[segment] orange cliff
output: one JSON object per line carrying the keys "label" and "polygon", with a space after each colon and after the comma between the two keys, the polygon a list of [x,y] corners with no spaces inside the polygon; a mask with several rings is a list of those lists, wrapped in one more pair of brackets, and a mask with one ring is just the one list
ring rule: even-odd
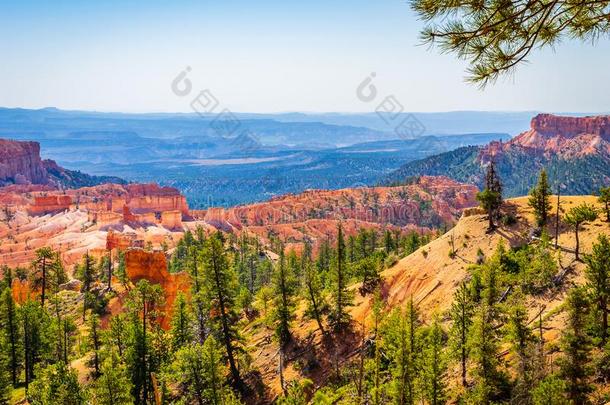
{"label": "orange cliff", "polygon": [[185,198],[177,189],[166,187],[161,187],[155,184],[133,184],[125,185],[108,184],[99,186],[87,187],[60,192],[47,190],[32,193],[32,198],[27,205],[27,211],[29,215],[34,216],[53,214],[71,209],[79,209],[89,213],[89,220],[103,226],[119,225],[125,223],[140,225],[160,224],[170,229],[181,229],[183,220],[189,217],[189,209]]}
{"label": "orange cliff", "polygon": [[164,303],[160,309],[163,314],[160,320],[162,326],[165,330],[169,329],[176,297],[181,292],[188,296],[190,291],[191,278],[186,272],[174,273],[169,273],[165,253],[161,252],[150,252],[140,249],[128,249],[125,256],[126,272],[131,282],[135,284],[141,280],[146,280],[153,284],[159,285],[163,288],[164,296]]}
{"label": "orange cliff", "polygon": [[193,216],[217,227],[236,228],[296,223],[312,219],[353,219],[367,222],[400,226],[415,225],[428,214],[433,212],[448,223],[455,221],[459,216],[462,209],[475,206],[477,189],[475,185],[462,184],[445,177],[422,176],[418,181],[408,185],[395,187],[378,187],[335,190],[311,190],[295,195],[287,195],[275,198],[267,202],[229,208],[214,208],[192,212]]}
{"label": "orange cliff", "polygon": [[495,156],[509,151],[515,148],[525,149],[531,152],[542,154],[546,156],[578,157],[601,153],[610,156],[610,116],[571,117],[548,114],[539,114],[532,119],[529,130],[518,135],[506,143],[498,142],[492,142],[481,150],[479,158],[483,161],[489,161]]}
{"label": "orange cliff", "polygon": [[[12,266],[28,265],[34,257],[35,250],[44,246],[60,251],[68,270],[88,252],[95,257],[103,256],[107,243],[113,244],[113,239],[119,239],[122,234],[127,234],[126,238],[117,244],[123,250],[129,247],[141,247],[148,243],[158,246],[166,244],[170,249],[181,236],[185,228],[184,220],[191,221],[186,200],[177,189],[150,184],[132,184],[126,185],[112,184],[64,190],[58,190],[48,185],[13,185],[0,187],[0,203],[13,213],[12,221],[0,221],[0,264]],[[108,235],[109,231],[114,231],[115,235]]]}
{"label": "orange cliff", "polygon": [[277,237],[285,243],[287,249],[300,250],[305,240],[312,242],[315,250],[323,240],[335,240],[338,222],[342,222],[347,236],[355,233],[361,228],[380,230],[387,229],[394,231],[415,231],[426,233],[443,224],[453,224],[460,216],[463,209],[477,205],[476,196],[478,190],[475,186],[460,183],[445,177],[424,176],[407,185],[394,187],[378,187],[335,190],[309,190],[300,194],[280,196],[266,202],[228,208],[214,208],[192,211],[191,215],[196,219],[225,231],[245,232],[257,236],[263,243],[268,242],[269,234]]}
{"label": "orange cliff", "polygon": [[45,215],[51,213],[56,213],[68,210],[73,202],[71,197],[67,195],[44,195],[40,196],[35,196],[33,202],[29,204],[27,210],[30,216]]}
{"label": "orange cliff", "polygon": [[16,219],[10,226],[0,222],[0,263],[13,266],[28,264],[36,249],[45,245],[61,251],[68,267],[88,252],[94,255],[101,255],[110,248],[124,250],[130,247],[142,247],[150,243],[158,247],[165,244],[170,250],[186,229],[194,229],[200,226],[210,231],[215,229],[238,233],[245,232],[260,239],[262,243],[268,242],[272,236],[281,239],[289,249],[293,248],[298,251],[306,240],[311,241],[316,249],[324,240],[334,240],[338,223],[342,222],[347,235],[355,233],[361,228],[402,232],[416,231],[424,234],[444,224],[453,224],[459,217],[463,209],[476,205],[476,187],[441,177],[424,176],[405,186],[363,188],[336,190],[311,190],[300,194],[277,197],[267,202],[229,208],[212,208],[200,211],[189,211],[186,200],[177,189],[150,184],[111,184],[60,191],[43,186],[12,186],[0,188],[0,200],[18,203]]}
{"label": "orange cliff", "polygon": [[36,142],[24,142],[0,139],[0,185],[11,184],[48,184],[47,172],[40,157],[40,145]]}

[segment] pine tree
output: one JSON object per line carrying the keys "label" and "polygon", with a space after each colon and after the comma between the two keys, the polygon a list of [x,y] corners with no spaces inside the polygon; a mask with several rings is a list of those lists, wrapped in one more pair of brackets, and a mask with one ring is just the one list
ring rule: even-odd
{"label": "pine tree", "polygon": [[129,282],[126,270],[125,256],[125,252],[119,250],[117,255],[117,259],[118,263],[117,268],[115,274],[122,286],[126,288]]}
{"label": "pine tree", "polygon": [[47,333],[49,330],[49,318],[39,302],[28,300],[20,307],[20,316],[22,327],[24,370],[26,392],[30,383],[35,379],[35,366],[50,352],[49,339]]}
{"label": "pine tree", "polygon": [[420,32],[420,40],[428,46],[434,45],[444,53],[450,53],[466,62],[468,75],[465,80],[482,88],[487,85],[495,83],[500,77],[514,74],[516,69],[530,61],[533,53],[541,49],[555,49],[557,44],[570,40],[576,40],[582,43],[596,43],[595,40],[608,34],[610,28],[607,23],[608,10],[606,1],[583,2],[561,1],[554,1],[550,3],[543,1],[515,1],[482,3],[478,0],[413,0],[410,4],[419,19],[426,21]]}
{"label": "pine tree", "polygon": [[106,335],[107,343],[110,346],[118,353],[119,358],[123,358],[126,348],[128,341],[128,333],[127,328],[128,326],[124,314],[116,314],[110,318],[109,327]]}
{"label": "pine tree", "polygon": [[61,302],[57,294],[51,298],[51,306],[54,311],[54,317],[52,320],[52,325],[53,333],[56,337],[55,344],[55,353],[57,362],[63,361],[67,364],[67,359],[65,358],[64,353],[67,353],[67,348],[64,348],[64,342],[63,325]]}
{"label": "pine tree", "polygon": [[594,221],[597,217],[597,213],[594,207],[587,204],[588,203],[584,203],[570,209],[566,215],[565,214],[564,220],[566,223],[574,228],[576,242],[575,251],[575,256],[576,260],[580,260],[579,254],[580,246],[579,234],[580,228],[584,223]]}
{"label": "pine tree", "polygon": [[566,386],[565,382],[555,376],[549,376],[542,380],[532,391],[532,405],[569,405],[570,403],[565,396]]}
{"label": "pine tree", "polygon": [[352,263],[356,261],[356,253],[357,255],[356,248],[356,239],[354,235],[350,235],[348,238],[347,245],[347,259],[349,263]]}
{"label": "pine tree", "polygon": [[205,284],[205,297],[211,308],[210,321],[216,333],[220,338],[224,345],[232,379],[234,384],[239,386],[242,382],[235,358],[236,347],[235,342],[238,338],[238,333],[235,325],[238,318],[234,308],[236,289],[235,277],[229,267],[221,235],[217,233],[205,240],[201,259],[203,263],[203,277]]}
{"label": "pine tree", "polygon": [[112,279],[114,271],[114,264],[112,258],[112,252],[113,251],[109,250],[102,260],[101,265],[101,270],[104,274],[104,278],[107,284],[106,288],[107,292],[112,290]]}
{"label": "pine tree", "polygon": [[129,363],[133,386],[133,396],[137,404],[145,404],[150,399],[151,393],[151,362],[149,350],[148,339],[150,324],[153,323],[157,316],[156,308],[162,303],[163,297],[163,293],[160,285],[153,285],[145,280],[140,280],[135,287],[129,294],[127,305],[131,312],[131,331],[132,335],[130,347],[130,359]]}
{"label": "pine tree", "polygon": [[0,404],[9,404],[10,396],[14,384],[12,382],[11,374],[9,371],[11,368],[10,350],[10,346],[5,337],[6,336],[0,336]]}
{"label": "pine tree", "polygon": [[91,293],[91,289],[97,277],[95,262],[94,258],[90,256],[88,251],[83,258],[82,264],[77,269],[76,274],[76,278],[82,282],[82,291],[84,294],[82,319],[85,320],[87,309],[91,308],[93,303],[93,298]]}
{"label": "pine tree", "polygon": [[498,341],[490,314],[491,310],[486,303],[482,303],[476,311],[469,339],[471,357],[475,367],[473,371],[475,387],[474,390],[474,401],[481,403],[489,403],[497,395],[498,387],[497,383],[498,371]]}
{"label": "pine tree", "polygon": [[471,326],[474,309],[468,286],[466,282],[462,282],[459,288],[455,293],[453,303],[450,311],[452,322],[452,326],[450,331],[451,339],[451,344],[455,358],[459,359],[461,374],[461,383],[463,387],[467,387],[467,364],[469,353],[468,338]]}
{"label": "pine tree", "polygon": [[528,320],[528,316],[527,311],[523,304],[521,296],[512,300],[510,307],[509,317],[506,329],[506,337],[510,345],[514,369],[516,373],[516,378],[512,398],[519,403],[529,403],[532,389],[536,380],[535,355],[535,340],[531,329],[527,326]]}
{"label": "pine tree", "polygon": [[9,356],[9,365],[11,373],[11,379],[14,386],[17,384],[18,375],[20,370],[21,357],[21,330],[19,326],[20,321],[18,315],[18,311],[12,296],[12,292],[11,288],[7,287],[2,292],[0,296],[0,320],[2,327],[2,331],[7,343],[6,349]]}
{"label": "pine tree", "polygon": [[414,353],[415,332],[417,328],[413,321],[415,316],[413,305],[410,310],[409,307],[405,313],[400,308],[396,308],[388,317],[384,326],[383,337],[383,346],[385,355],[390,361],[390,368],[392,376],[390,392],[394,402],[401,405],[412,404],[416,401],[415,391],[415,387],[417,364],[415,363],[416,353]]}
{"label": "pine tree", "polygon": [[325,335],[325,330],[323,326],[322,316],[327,311],[328,306],[322,291],[323,289],[319,274],[314,267],[311,258],[311,245],[307,242],[302,255],[301,262],[304,286],[303,291],[307,301],[307,307],[305,312],[305,316],[315,320],[321,333]]}
{"label": "pine tree", "polygon": [[610,187],[602,187],[600,190],[598,201],[603,204],[604,204],[604,209],[606,216],[606,222],[610,222]]}
{"label": "pine tree", "polygon": [[[470,349],[471,358],[475,366],[473,370],[474,383],[473,400],[482,403],[488,403],[500,394],[503,384],[503,377],[498,368],[499,339],[497,324],[500,313],[496,305],[498,296],[496,273],[496,264],[493,259],[491,263],[483,266],[483,290],[481,294],[481,302],[475,311],[468,341]],[[494,257],[499,258],[503,255],[501,247]]]}
{"label": "pine tree", "polygon": [[488,219],[489,223],[488,227],[488,231],[493,231],[495,227],[494,219],[502,203],[502,186],[500,180],[496,171],[494,162],[493,161],[488,164],[485,181],[485,187],[483,191],[477,194],[477,199],[480,203],[482,208],[486,210],[488,214]]}
{"label": "pine tree", "polygon": [[93,403],[100,405],[126,405],[133,404],[133,399],[131,395],[132,386],[126,368],[121,362],[119,356],[113,349],[110,354],[104,361],[101,366],[101,375],[94,383],[92,388]]}
{"label": "pine tree", "polygon": [[332,292],[332,308],[329,316],[329,320],[335,331],[339,331],[343,327],[349,323],[351,319],[346,310],[352,303],[352,295],[347,288],[347,272],[345,256],[345,245],[342,226],[340,223],[337,229],[337,245],[335,259],[332,268],[331,280]]}
{"label": "pine tree", "polygon": [[57,294],[59,291],[61,284],[68,282],[68,277],[65,270],[61,259],[60,252],[53,252],[53,258],[50,264],[49,271],[47,277],[47,286],[51,291],[52,293]]}
{"label": "pine tree", "polygon": [[299,381],[294,381],[289,384],[286,394],[277,400],[276,405],[307,405],[309,404],[307,391],[311,391],[314,385],[312,381],[308,379],[304,379]]}
{"label": "pine tree", "polygon": [[429,405],[437,405],[444,404],[446,400],[445,389],[445,382],[447,367],[445,356],[443,351],[445,338],[444,333],[438,319],[435,318],[427,334],[423,347],[423,356],[421,364],[422,374],[421,376],[423,397]]}
{"label": "pine tree", "polygon": [[372,311],[374,339],[375,343],[374,362],[373,366],[374,370],[374,379],[372,397],[372,401],[373,405],[379,405],[381,402],[381,392],[382,388],[381,381],[381,348],[383,339],[380,333],[380,327],[382,319],[384,303],[381,298],[381,294],[378,288],[374,295]]}
{"label": "pine tree", "polygon": [[276,325],[276,335],[279,340],[281,350],[291,341],[292,337],[290,329],[290,325],[295,316],[294,311],[293,297],[294,293],[294,283],[285,262],[285,257],[283,249],[281,247],[279,260],[274,273],[273,281],[275,296],[274,302],[275,306],[274,316]]}
{"label": "pine tree", "polygon": [[32,268],[34,277],[34,285],[40,285],[41,291],[41,305],[44,307],[46,296],[46,290],[48,281],[47,277],[55,255],[52,249],[48,247],[45,247],[35,250],[35,258],[32,264]]}
{"label": "pine tree", "polygon": [[63,326],[64,346],[63,344],[64,352],[64,363],[67,364],[69,359],[68,356],[71,344],[73,344],[74,336],[77,332],[77,328],[74,320],[67,316],[63,318]]}
{"label": "pine tree", "polygon": [[362,281],[362,287],[360,288],[360,292],[363,296],[370,292],[372,292],[380,282],[380,277],[379,273],[380,261],[378,257],[371,256],[360,260],[354,265],[352,270],[355,276],[358,276]]}
{"label": "pine tree", "polygon": [[537,185],[531,190],[528,205],[534,210],[537,226],[542,227],[546,225],[551,208],[551,204],[550,197],[552,193],[549,185],[546,171],[543,169],[540,174]]}
{"label": "pine tree", "polygon": [[370,244],[369,239],[369,233],[365,228],[361,228],[358,233],[356,240],[357,248],[357,253],[356,258],[357,260],[365,258],[369,255],[369,248]]}
{"label": "pine tree", "polygon": [[172,378],[181,384],[181,389],[186,395],[188,399],[200,405],[208,404],[217,405],[223,405],[231,403],[235,400],[233,396],[228,389],[223,386],[225,368],[220,347],[212,335],[206,339],[203,345],[197,344],[188,345],[180,349],[176,354],[175,359],[172,365]]}
{"label": "pine tree", "polygon": [[394,247],[394,242],[391,231],[387,229],[384,232],[384,244],[385,254],[389,254],[394,250],[395,246]]}
{"label": "pine tree", "polygon": [[192,246],[188,249],[188,253],[185,260],[188,265],[188,271],[193,281],[192,288],[192,300],[195,311],[195,313],[197,324],[196,330],[199,343],[203,344],[207,335],[207,331],[206,322],[207,318],[206,311],[206,307],[204,303],[205,298],[204,296],[202,276],[198,264],[198,256],[196,246]]}
{"label": "pine tree", "polygon": [[63,363],[52,364],[43,369],[41,375],[31,384],[31,388],[27,393],[27,397],[31,405],[46,405],[51,404],[74,405],[84,405],[86,400],[84,391],[79,384],[76,372]]}
{"label": "pine tree", "polygon": [[100,351],[101,347],[100,326],[100,322],[99,318],[96,314],[92,314],[89,319],[88,326],[88,335],[90,346],[93,352],[93,356],[91,362],[93,365],[94,370],[93,374],[94,378],[98,378],[101,374],[100,367]]}
{"label": "pine tree", "polygon": [[585,292],[582,288],[578,287],[571,290],[566,301],[568,313],[568,319],[561,340],[561,347],[563,352],[563,356],[559,361],[561,375],[566,382],[568,397],[575,405],[583,404],[587,402],[586,397],[591,390],[588,380],[590,372],[588,364],[590,349],[590,340],[586,332],[586,320],[588,313],[589,302],[587,301]]}
{"label": "pine tree", "polygon": [[598,237],[597,242],[593,245],[591,254],[586,256],[585,260],[587,267],[585,272],[587,280],[587,287],[594,302],[597,308],[595,312],[596,320],[595,324],[600,333],[600,347],[602,347],[607,343],[608,329],[608,317],[610,294],[610,241],[607,236],[600,234]]}
{"label": "pine tree", "polygon": [[296,291],[296,288],[302,280],[303,275],[301,271],[300,261],[298,256],[294,250],[290,250],[286,256],[286,261],[287,273],[293,281],[293,287]]}
{"label": "pine tree", "polygon": [[330,271],[332,258],[332,249],[328,240],[329,239],[324,239],[321,244],[316,261],[316,265],[317,271],[320,276],[324,281]]}
{"label": "pine tree", "polygon": [[174,304],[173,314],[171,322],[172,349],[175,351],[184,346],[192,342],[193,338],[192,322],[192,318],[189,306],[183,293],[179,291]]}

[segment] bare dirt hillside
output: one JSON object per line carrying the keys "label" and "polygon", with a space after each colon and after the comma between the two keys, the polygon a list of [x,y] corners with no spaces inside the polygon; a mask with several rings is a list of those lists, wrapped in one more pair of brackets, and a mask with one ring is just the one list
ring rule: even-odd
{"label": "bare dirt hillside", "polygon": [[[386,306],[386,310],[405,305],[412,296],[424,319],[429,320],[435,314],[443,315],[452,303],[453,295],[460,282],[469,276],[468,268],[477,262],[479,248],[487,258],[495,252],[499,243],[514,247],[527,243],[534,243],[530,237],[533,221],[533,216],[526,197],[508,200],[502,210],[512,213],[516,219],[516,223],[510,226],[502,226],[491,234],[487,233],[487,217],[477,208],[466,210],[456,226],[444,235],[406,257],[382,273],[382,293]],[[361,297],[355,284],[355,304],[351,311],[354,320],[352,332],[324,342],[314,323],[299,318],[293,327],[298,337],[286,355],[285,378],[289,380],[301,377],[307,377],[319,382],[332,375],[335,363],[343,364],[357,354],[361,342],[363,328],[366,337],[371,332],[371,296]],[[527,302],[531,323],[540,316],[546,321],[544,333],[545,340],[551,345],[555,343],[564,324],[564,315],[561,310],[568,286],[583,283],[584,264],[574,261],[573,249],[575,240],[573,231],[561,224],[560,229],[558,259],[561,263],[560,272],[568,270],[561,286],[535,298],[529,298]],[[247,331],[255,366],[261,370],[264,381],[278,394],[280,387],[278,368],[279,361],[278,350],[271,330],[257,322],[248,326]],[[610,235],[610,224],[603,222],[605,215],[600,215],[600,219],[581,228],[581,252],[586,253],[600,233]],[[562,213],[579,204],[585,202],[601,207],[594,196],[576,196],[561,198]],[[452,258],[449,254],[453,244],[456,255]],[[553,236],[555,229],[552,225],[547,231]]]}

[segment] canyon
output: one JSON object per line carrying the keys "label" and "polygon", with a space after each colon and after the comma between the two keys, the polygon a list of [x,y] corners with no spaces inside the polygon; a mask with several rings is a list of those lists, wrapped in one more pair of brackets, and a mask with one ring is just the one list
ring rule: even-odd
{"label": "canyon", "polygon": [[186,230],[192,230],[201,227],[209,231],[218,230],[239,234],[243,232],[259,238],[262,243],[270,243],[273,238],[278,238],[290,249],[299,250],[307,240],[317,248],[324,240],[334,240],[338,224],[342,223],[347,235],[353,235],[361,228],[426,233],[451,225],[460,217],[462,209],[476,205],[476,187],[441,177],[421,177],[404,186],[360,188],[339,190],[310,190],[300,194],[278,197],[267,202],[224,209],[190,210],[185,198],[177,189],[150,184],[109,184],[65,190],[52,189],[47,186],[12,186],[0,188],[0,201],[4,202],[4,210],[13,213],[0,224],[0,263],[25,266],[32,260],[36,249],[46,245],[61,251],[67,264],[72,266],[87,252],[99,258],[106,250],[119,247],[123,250],[148,246],[155,249],[165,248],[169,253]]}
{"label": "canyon", "polygon": [[[165,249],[169,254],[185,231],[202,227],[208,231],[217,230],[239,234],[244,232],[269,244],[274,237],[285,243],[288,249],[299,250],[307,240],[317,248],[324,240],[333,240],[340,221],[348,235],[357,233],[360,228],[426,233],[452,224],[460,217],[462,209],[476,205],[477,188],[445,177],[426,176],[415,178],[403,185],[391,187],[362,187],[337,190],[313,190],[273,198],[267,202],[224,208],[210,208],[206,210],[191,210],[184,196],[175,188],[149,184],[124,184],[110,183],[79,187],[64,187],[50,176],[42,159],[38,143],[1,140],[2,180],[11,184],[0,187],[0,203],[3,207],[0,225],[0,263],[15,266],[28,266],[36,249],[46,245],[60,251],[67,266],[73,266],[86,252],[98,258],[108,250],[150,247],[154,249]],[[64,170],[56,166],[55,173]]]}

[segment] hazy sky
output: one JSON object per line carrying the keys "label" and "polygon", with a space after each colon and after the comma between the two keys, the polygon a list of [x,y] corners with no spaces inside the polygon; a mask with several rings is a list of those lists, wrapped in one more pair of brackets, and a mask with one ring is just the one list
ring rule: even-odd
{"label": "hazy sky", "polygon": [[482,91],[464,82],[464,64],[453,57],[418,45],[418,33],[422,25],[414,16],[405,0],[365,0],[253,1],[241,0],[193,1],[56,1],[0,0],[0,106],[32,108],[51,106],[67,109],[137,112],[160,111],[189,111],[189,97],[178,97],[170,91],[170,83],[187,65],[193,69],[189,75],[195,90],[209,88],[223,106],[240,112],[323,111],[370,111],[375,107],[356,99],[355,88],[372,72],[376,72],[375,84],[382,96],[393,94],[410,111],[487,110],[528,110],[590,112],[610,110],[610,40],[603,40],[595,46],[572,43],[563,44],[554,51],[537,52],[514,76]]}

